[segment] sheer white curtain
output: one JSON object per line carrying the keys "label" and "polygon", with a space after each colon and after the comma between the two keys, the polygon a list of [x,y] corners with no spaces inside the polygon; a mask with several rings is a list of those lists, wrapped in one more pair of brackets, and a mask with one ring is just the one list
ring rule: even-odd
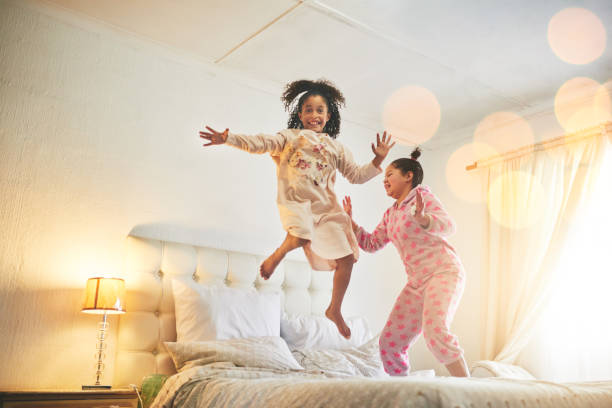
{"label": "sheer white curtain", "polygon": [[[554,289],[558,288],[566,275],[559,266],[567,265],[567,259],[562,257],[568,251],[563,249],[568,245],[577,217],[586,211],[586,206],[596,195],[606,157],[610,157],[612,140],[604,125],[598,133],[557,147],[497,163],[489,167],[487,177],[487,186],[489,206],[485,256],[483,275],[485,326],[483,342],[485,358],[504,362],[513,363],[528,343],[550,300]],[[602,316],[601,325],[610,324],[610,312],[606,311],[606,316]],[[609,218],[609,211],[598,215]],[[575,330],[566,324],[565,331]],[[575,302],[573,295],[568,301]]]}
{"label": "sheer white curtain", "polygon": [[519,363],[539,378],[556,381],[612,380],[612,183],[612,152],[610,152],[602,168],[590,200],[576,216],[559,259],[558,275],[550,292],[550,300],[535,328],[531,339],[519,357]]}

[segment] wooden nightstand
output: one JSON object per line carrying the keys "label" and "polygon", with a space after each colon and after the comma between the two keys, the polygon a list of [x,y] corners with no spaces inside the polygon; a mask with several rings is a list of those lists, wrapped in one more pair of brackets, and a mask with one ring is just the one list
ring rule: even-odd
{"label": "wooden nightstand", "polygon": [[137,408],[138,404],[138,398],[135,390],[125,389],[113,389],[109,390],[91,390],[77,391],[61,390],[13,391],[0,391],[0,408]]}

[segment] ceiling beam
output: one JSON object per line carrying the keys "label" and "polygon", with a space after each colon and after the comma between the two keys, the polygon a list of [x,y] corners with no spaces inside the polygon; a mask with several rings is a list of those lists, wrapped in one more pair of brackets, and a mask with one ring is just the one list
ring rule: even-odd
{"label": "ceiling beam", "polygon": [[268,28],[292,12],[297,8],[304,4],[304,0],[298,0],[298,2],[285,11],[262,27],[254,33],[245,39],[235,46],[222,56],[213,62],[217,64],[221,62],[239,48]]}

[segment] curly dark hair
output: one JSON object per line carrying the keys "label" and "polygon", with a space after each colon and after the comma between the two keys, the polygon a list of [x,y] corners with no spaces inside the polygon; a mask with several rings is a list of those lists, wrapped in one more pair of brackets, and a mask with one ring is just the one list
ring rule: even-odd
{"label": "curly dark hair", "polygon": [[421,151],[419,147],[416,147],[411,154],[411,158],[400,158],[395,160],[391,163],[396,169],[400,170],[403,175],[405,175],[409,172],[413,172],[412,185],[413,188],[422,183],[424,175],[423,169],[420,164],[417,160],[421,155]]}
{"label": "curly dark hair", "polygon": [[[290,116],[288,122],[288,128],[293,128],[302,129],[303,125],[298,116],[306,99],[310,96],[317,95],[323,97],[327,105],[330,118],[323,130],[331,137],[335,139],[340,131],[340,117],[339,108],[345,105],[345,99],[342,93],[335,86],[332,82],[324,79],[320,79],[316,81],[306,80],[298,80],[287,84],[281,98],[284,104],[286,110],[290,112]],[[294,99],[303,92],[296,105]]]}

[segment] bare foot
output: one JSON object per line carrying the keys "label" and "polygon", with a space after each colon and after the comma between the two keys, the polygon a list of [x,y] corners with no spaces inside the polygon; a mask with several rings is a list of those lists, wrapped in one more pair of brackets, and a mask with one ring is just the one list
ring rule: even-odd
{"label": "bare foot", "polygon": [[260,273],[261,277],[265,280],[269,279],[275,270],[275,269],[283,258],[284,257],[279,248],[274,251],[260,266]]}
{"label": "bare foot", "polygon": [[335,323],[341,335],[347,339],[349,339],[351,335],[350,328],[346,324],[340,312],[334,312],[329,307],[325,312],[325,316],[333,322]]}

